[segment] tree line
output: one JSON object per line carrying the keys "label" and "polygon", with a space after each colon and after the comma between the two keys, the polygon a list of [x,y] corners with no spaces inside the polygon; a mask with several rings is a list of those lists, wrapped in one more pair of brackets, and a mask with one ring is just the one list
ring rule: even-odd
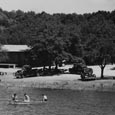
{"label": "tree line", "polygon": [[48,64],[50,69],[52,64],[55,62],[56,66],[63,60],[65,60],[69,63],[73,63],[77,60],[85,60],[86,64],[91,65],[100,65],[100,66],[103,72],[103,69],[107,63],[114,63],[115,61],[114,55],[115,53],[115,11],[110,12],[104,11],[100,11],[92,13],[87,13],[82,15],[74,13],[70,14],[59,13],[53,14],[52,15],[45,12],[37,13],[36,13],[32,11],[28,12],[24,12],[20,10],[14,11],[10,11],[10,12],[0,9],[0,43],[3,44],[26,44],[32,48],[30,52],[29,50],[30,55],[28,58],[28,63],[33,64],[43,65],[44,67]]}

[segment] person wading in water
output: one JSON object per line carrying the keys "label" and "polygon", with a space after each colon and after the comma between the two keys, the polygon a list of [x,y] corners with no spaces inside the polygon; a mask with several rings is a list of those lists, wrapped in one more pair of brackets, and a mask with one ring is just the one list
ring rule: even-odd
{"label": "person wading in water", "polygon": [[30,102],[30,98],[25,92],[24,97],[24,102]]}
{"label": "person wading in water", "polygon": [[17,102],[18,100],[17,94],[15,92],[12,96],[12,101]]}
{"label": "person wading in water", "polygon": [[43,102],[46,102],[48,99],[46,95],[44,94],[42,94],[43,98],[42,99]]}

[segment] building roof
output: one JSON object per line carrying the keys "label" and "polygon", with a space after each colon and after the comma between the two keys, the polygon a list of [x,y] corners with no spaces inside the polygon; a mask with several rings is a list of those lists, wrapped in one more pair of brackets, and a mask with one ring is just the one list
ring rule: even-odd
{"label": "building roof", "polygon": [[30,49],[31,48],[26,45],[2,45],[0,51],[14,52],[20,52],[25,51]]}

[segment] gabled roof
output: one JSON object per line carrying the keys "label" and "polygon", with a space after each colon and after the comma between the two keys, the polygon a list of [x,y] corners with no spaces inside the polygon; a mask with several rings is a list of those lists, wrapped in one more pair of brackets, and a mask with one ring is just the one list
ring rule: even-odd
{"label": "gabled roof", "polygon": [[2,45],[0,51],[14,52],[20,52],[25,51],[30,49],[31,48],[26,45]]}

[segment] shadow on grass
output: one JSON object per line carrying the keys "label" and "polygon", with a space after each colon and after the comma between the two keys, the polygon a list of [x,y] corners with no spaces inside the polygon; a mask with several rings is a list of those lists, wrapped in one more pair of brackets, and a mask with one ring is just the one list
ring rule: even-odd
{"label": "shadow on grass", "polygon": [[100,78],[96,78],[96,80],[115,80],[115,76],[104,76],[104,78],[98,77]]}
{"label": "shadow on grass", "polygon": [[89,79],[85,78],[87,79],[77,79],[80,81],[89,81],[102,80],[115,80],[115,76],[104,76],[104,78],[99,77],[94,79],[90,78],[92,79],[88,78]]}
{"label": "shadow on grass", "polygon": [[97,79],[77,79],[80,81],[95,81]]}

